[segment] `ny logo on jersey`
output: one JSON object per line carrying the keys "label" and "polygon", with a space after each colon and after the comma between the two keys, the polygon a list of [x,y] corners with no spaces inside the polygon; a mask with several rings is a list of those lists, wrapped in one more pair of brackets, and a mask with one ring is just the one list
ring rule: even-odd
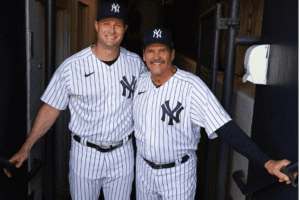
{"label": "ny logo on jersey", "polygon": [[128,98],[131,98],[131,94],[133,94],[135,85],[137,81],[135,77],[136,76],[132,76],[132,81],[130,85],[126,77],[125,76],[121,77],[124,79],[120,81],[120,82],[123,87],[123,92],[122,94],[125,98],[126,96],[126,88],[129,92],[129,94]]}
{"label": "ny logo on jersey", "polygon": [[112,4],[112,8],[111,11],[115,10],[114,11],[115,13],[118,12],[119,14],[119,10],[120,6],[118,4],[114,5],[116,4]]}
{"label": "ny logo on jersey", "polygon": [[158,31],[156,28],[153,32],[154,36],[153,34],[153,37],[159,38],[163,37],[161,36],[162,32],[159,28]]}
{"label": "ny logo on jersey", "polygon": [[[169,117],[169,121],[168,125],[173,125],[173,120],[175,120],[177,124],[178,123],[180,122],[179,117],[180,112],[184,109],[181,105],[183,105],[179,102],[177,102],[177,107],[176,105],[175,109],[171,110],[169,105],[169,101],[166,101],[165,104],[161,105],[163,111],[163,115],[161,119],[163,121],[165,121],[165,115],[167,114]],[[176,111],[176,115],[174,118],[174,114]]]}

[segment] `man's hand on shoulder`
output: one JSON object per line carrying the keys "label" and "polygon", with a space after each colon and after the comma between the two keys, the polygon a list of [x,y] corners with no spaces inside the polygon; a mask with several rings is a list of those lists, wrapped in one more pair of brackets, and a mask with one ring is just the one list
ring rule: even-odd
{"label": "man's hand on shoulder", "polygon": [[[286,182],[286,184],[290,184],[291,182],[288,176],[281,172],[280,171],[280,170],[291,163],[289,160],[285,159],[277,161],[273,160],[268,160],[270,161],[266,162],[264,166],[270,174],[277,176],[279,178],[279,182]],[[294,174],[295,179],[296,178],[298,174],[298,172],[297,172],[295,173]]]}

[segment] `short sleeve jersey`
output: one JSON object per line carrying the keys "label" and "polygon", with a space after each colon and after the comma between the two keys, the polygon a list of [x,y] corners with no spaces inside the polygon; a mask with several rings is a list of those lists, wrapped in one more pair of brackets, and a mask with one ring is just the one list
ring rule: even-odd
{"label": "short sleeve jersey", "polygon": [[157,88],[153,83],[151,79],[151,73],[147,72],[142,74],[137,84],[134,97],[134,122],[138,153],[143,157],[153,162],[163,164],[173,162],[187,154],[191,151],[196,150],[200,139],[200,127],[204,127],[210,139],[217,137],[215,131],[226,123],[232,119],[230,117],[210,90],[200,78],[191,73],[181,70],[177,68],[177,72],[163,85]]}
{"label": "short sleeve jersey", "polygon": [[76,134],[88,140],[97,142],[112,143],[119,141],[128,135],[133,131],[132,108],[132,104],[135,85],[141,73],[147,69],[140,57],[136,54],[128,51],[121,47],[120,54],[118,58],[114,64],[110,66],[106,64],[96,57],[92,50],[92,45],[75,54],[67,59],[58,67],[44,93],[41,98],[41,100],[53,107],[60,110],[64,110],[68,105],[70,110],[71,116],[69,127],[73,134]]}

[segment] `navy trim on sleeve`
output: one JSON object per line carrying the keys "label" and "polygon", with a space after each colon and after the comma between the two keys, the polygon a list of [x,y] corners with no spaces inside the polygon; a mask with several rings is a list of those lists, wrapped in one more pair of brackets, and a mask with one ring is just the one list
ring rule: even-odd
{"label": "navy trim on sleeve", "polygon": [[263,168],[264,168],[264,164],[268,161],[271,160],[254,142],[249,136],[244,133],[236,123],[232,120],[231,120],[224,125],[216,131],[219,137],[223,140],[231,147],[236,151],[241,154],[247,158],[252,162]]}

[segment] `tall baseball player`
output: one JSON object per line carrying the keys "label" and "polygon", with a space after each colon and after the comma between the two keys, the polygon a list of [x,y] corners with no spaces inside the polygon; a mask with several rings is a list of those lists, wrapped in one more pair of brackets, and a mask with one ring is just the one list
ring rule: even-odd
{"label": "tall baseball player", "polygon": [[133,116],[134,116],[135,135],[137,144],[136,173],[136,194],[138,200],[162,199],[167,200],[182,200],[195,198],[196,182],[197,157],[195,153],[200,137],[200,127],[205,128],[209,138],[212,139],[218,136],[222,139],[226,140],[231,147],[262,167],[264,166],[270,173],[278,176],[279,181],[286,181],[289,185],[290,181],[286,175],[282,174],[279,170],[291,162],[287,160],[275,161],[266,156],[246,134],[235,124],[203,81],[196,76],[188,72],[181,70],[172,64],[175,54],[170,31],[163,28],[156,28],[145,32],[143,49],[144,47],[143,60],[145,61],[150,72],[142,74],[137,84],[134,96]]}
{"label": "tall baseball player", "polygon": [[122,199],[130,199],[133,177],[134,157],[131,137],[133,132],[132,104],[135,85],[142,71],[147,69],[139,56],[120,47],[121,42],[128,25],[125,6],[116,2],[106,2],[101,5],[95,25],[98,38],[97,44],[84,49],[63,62],[56,71],[51,80],[41,99],[45,103],[39,112],[31,133],[20,151],[9,160],[19,168],[27,157],[29,150],[38,139],[43,136],[55,121],[60,112],[69,106],[71,115],[69,128],[72,132],[72,147],[70,153],[70,166],[69,179],[72,199],[79,200],[87,200],[98,199],[102,186],[105,199],[117,200]]}

